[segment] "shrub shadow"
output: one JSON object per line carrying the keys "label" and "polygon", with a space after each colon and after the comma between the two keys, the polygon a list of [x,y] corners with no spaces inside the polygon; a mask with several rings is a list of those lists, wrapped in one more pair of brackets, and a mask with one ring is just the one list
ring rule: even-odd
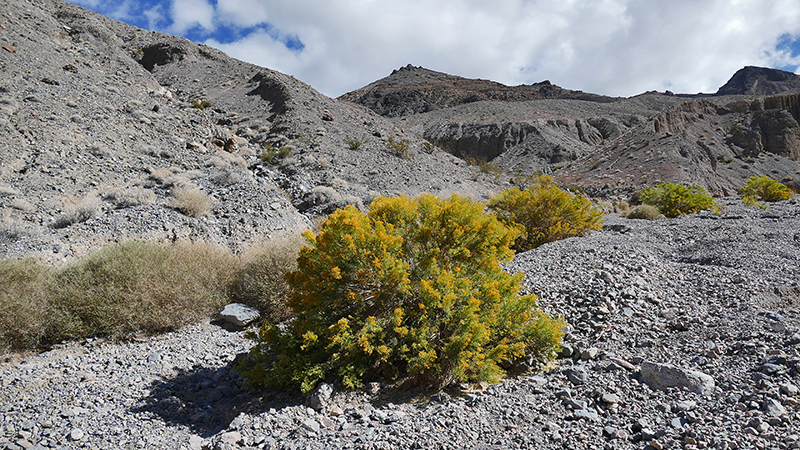
{"label": "shrub shadow", "polygon": [[205,438],[210,437],[225,429],[241,413],[258,414],[272,408],[279,409],[290,406],[302,405],[305,399],[301,396],[278,391],[256,390],[246,388],[240,375],[233,370],[233,366],[248,353],[241,353],[233,361],[222,367],[212,368],[197,364],[188,370],[183,370],[174,376],[152,382],[150,386],[150,395],[143,399],[141,404],[128,411],[159,418],[169,425],[186,427],[193,433]]}

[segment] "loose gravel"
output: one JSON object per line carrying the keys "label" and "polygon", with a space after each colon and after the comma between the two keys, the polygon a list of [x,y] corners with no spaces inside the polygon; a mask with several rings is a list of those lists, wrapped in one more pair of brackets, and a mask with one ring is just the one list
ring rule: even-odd
{"label": "loose gravel", "polygon": [[[237,355],[245,353],[251,345],[242,331],[231,331],[207,322],[153,338],[121,344],[92,340],[65,344],[49,352],[9,361],[0,366],[0,449],[98,448],[131,449],[329,449],[457,448],[694,449],[800,449],[800,316],[796,307],[800,302],[800,202],[786,201],[765,210],[744,207],[739,200],[727,198],[722,216],[700,213],[669,220],[646,221],[607,216],[604,229],[589,236],[554,242],[517,256],[508,269],[527,273],[525,290],[538,294],[542,308],[565,316],[569,324],[561,357],[542,371],[529,371],[496,385],[457,386],[429,397],[374,383],[363,391],[347,392],[325,383],[308,400],[283,393],[247,390],[231,367]],[[689,379],[698,372],[711,379],[701,390],[690,384],[655,385],[653,370],[664,363]]]}

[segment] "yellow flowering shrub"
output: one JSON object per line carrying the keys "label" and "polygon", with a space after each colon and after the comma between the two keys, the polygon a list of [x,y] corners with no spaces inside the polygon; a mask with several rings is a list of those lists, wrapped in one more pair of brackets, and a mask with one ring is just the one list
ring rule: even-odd
{"label": "yellow flowering shrub", "polygon": [[308,244],[299,253],[297,270],[286,276],[293,290],[288,302],[297,318],[286,324],[265,323],[258,333],[256,345],[237,368],[252,386],[276,387],[309,392],[321,381],[333,377],[354,389],[371,380],[408,379],[437,389],[451,382],[496,381],[504,374],[499,363],[528,357],[541,363],[553,357],[561,341],[563,322],[540,311],[533,295],[519,295],[523,274],[510,275],[499,267],[514,255],[508,246],[520,232],[501,223],[494,215],[484,213],[482,204],[455,195],[446,201],[429,194],[413,199],[401,197],[375,199],[366,215],[351,206],[332,214],[315,237],[310,231],[305,234]]}
{"label": "yellow flowering shrub", "polygon": [[489,201],[488,208],[495,213],[502,222],[512,226],[521,226],[523,231],[518,240],[514,243],[513,248],[518,251],[526,251],[546,243],[570,237],[586,235],[589,231],[601,229],[603,220],[603,213],[593,207],[589,200],[581,196],[571,194],[560,189],[549,176],[544,175],[533,178],[533,183],[523,191],[515,187],[501,192]]}
{"label": "yellow flowering shrub", "polygon": [[757,177],[753,175],[747,182],[738,192],[745,204],[751,206],[755,206],[766,207],[761,202],[774,202],[791,199],[791,192],[788,187],[781,183],[766,176]]}

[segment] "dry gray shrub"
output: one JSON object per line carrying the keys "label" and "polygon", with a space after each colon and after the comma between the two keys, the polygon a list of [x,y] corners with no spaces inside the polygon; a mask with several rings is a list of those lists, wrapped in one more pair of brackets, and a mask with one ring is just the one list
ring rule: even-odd
{"label": "dry gray shrub", "polygon": [[61,229],[76,223],[84,222],[94,217],[97,212],[100,208],[102,204],[101,200],[95,196],[91,195],[77,202],[69,202],[64,208],[61,215],[57,217],[51,225],[52,228]]}
{"label": "dry gray shrub", "polygon": [[173,189],[172,196],[172,202],[176,209],[188,216],[199,218],[209,214],[211,207],[211,199],[207,194],[201,191],[199,187],[187,184],[188,185],[178,186]]}
{"label": "dry gray shrub", "polygon": [[627,213],[626,218],[631,219],[636,219],[655,220],[665,217],[660,214],[658,209],[651,205],[642,204],[635,207],[634,209]]}
{"label": "dry gray shrub", "polygon": [[154,192],[148,189],[140,187],[131,187],[120,190],[109,191],[104,197],[105,200],[113,203],[118,208],[134,207],[136,206],[153,204],[156,200],[156,196]]}

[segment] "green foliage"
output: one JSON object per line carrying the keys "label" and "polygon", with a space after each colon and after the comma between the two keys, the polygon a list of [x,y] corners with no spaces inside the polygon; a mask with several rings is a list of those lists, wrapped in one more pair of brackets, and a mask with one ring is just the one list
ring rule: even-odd
{"label": "green foliage", "polygon": [[663,217],[657,208],[651,205],[642,204],[644,205],[639,205],[626,214],[625,218],[632,219],[656,220]]}
{"label": "green foliage", "polygon": [[356,151],[360,150],[366,139],[363,139],[353,138],[347,134],[344,139],[344,142],[349,146],[347,147],[351,150]]}
{"label": "green foliage", "polygon": [[393,136],[389,136],[389,137],[385,145],[388,150],[394,155],[401,158],[406,159],[410,159],[409,147],[409,143],[405,140],[396,140]]}
{"label": "green foliage", "polygon": [[42,265],[32,260],[0,260],[0,346],[14,350],[35,349],[65,340],[99,335],[117,337],[136,332],[156,333],[171,330],[213,315],[228,301],[228,290],[239,274],[238,260],[227,251],[204,244],[179,244],[164,246],[158,244],[131,241],[104,248],[86,258],[60,269]]}
{"label": "green foliage", "polygon": [[603,213],[594,208],[589,200],[583,197],[570,194],[560,189],[549,176],[542,175],[535,178],[530,186],[525,191],[515,187],[503,191],[489,201],[488,208],[496,213],[499,219],[504,223],[511,226],[520,226],[524,231],[514,244],[515,251],[523,251],[537,247],[545,243],[574,236],[582,236],[593,230],[602,228]]}
{"label": "green foliage", "polygon": [[749,206],[767,207],[760,202],[773,202],[791,199],[791,192],[788,187],[781,183],[766,176],[759,177],[753,176],[747,182],[738,192],[744,203]]}
{"label": "green foliage", "polygon": [[270,144],[265,144],[263,151],[259,154],[259,158],[263,163],[273,164],[281,161],[290,156],[291,151],[291,147],[282,147],[279,149]]}
{"label": "green foliage", "polygon": [[654,206],[667,218],[673,218],[677,216],[714,208],[715,206],[713,199],[702,186],[694,185],[687,187],[679,184],[667,183],[662,183],[654,188],[646,188],[642,190],[639,198],[642,203]]}
{"label": "green foliage", "polygon": [[503,225],[492,215],[483,212],[483,205],[455,195],[444,201],[430,194],[416,199],[379,197],[372,202],[368,216],[351,206],[330,215],[317,236],[306,231],[307,246],[300,251],[297,270],[286,277],[293,290],[288,302],[297,319],[287,324],[265,323],[256,336],[257,342],[250,355],[236,367],[252,386],[284,388],[309,393],[319,381],[335,376],[351,389],[362,386],[365,381],[383,378],[406,379],[438,388],[454,381],[497,381],[503,372],[500,363],[528,356],[539,362],[552,358],[559,345],[563,321],[549,317],[537,308],[534,295],[519,296],[522,274],[510,275],[499,266],[514,255],[508,246],[519,232]]}
{"label": "green foliage", "polygon": [[479,173],[489,176],[495,179],[499,179],[503,174],[503,170],[496,163],[488,161],[484,158],[476,158],[468,157],[466,159],[467,163],[476,168]]}
{"label": "green foliage", "polygon": [[203,110],[212,106],[211,102],[207,100],[203,100],[201,101],[196,101],[192,103],[191,107],[197,109]]}

